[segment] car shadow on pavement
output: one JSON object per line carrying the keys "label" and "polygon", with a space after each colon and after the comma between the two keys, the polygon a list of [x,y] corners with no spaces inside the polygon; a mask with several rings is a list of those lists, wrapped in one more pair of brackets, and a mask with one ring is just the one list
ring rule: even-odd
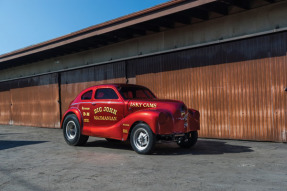
{"label": "car shadow on pavement", "polygon": [[[156,144],[154,152],[151,154],[156,155],[218,155],[228,153],[236,153],[253,152],[252,147],[239,145],[232,145],[222,140],[198,140],[197,144],[193,147],[189,149],[185,149],[181,148],[175,143],[174,142],[166,143]],[[127,142],[109,142],[105,140],[97,140],[92,142],[88,142],[85,146],[86,147],[100,147],[104,148],[113,149],[132,150],[132,149],[131,145]]]}
{"label": "car shadow on pavement", "polygon": [[87,144],[83,147],[99,147],[111,149],[117,149],[121,150],[119,149],[126,150],[132,150],[132,148],[128,142],[123,142],[119,141],[111,142],[104,140],[97,140],[95,141],[87,142]]}
{"label": "car shadow on pavement", "polygon": [[197,144],[193,147],[189,149],[184,149],[179,147],[175,144],[169,146],[165,145],[160,146],[156,147],[154,154],[159,155],[185,155],[189,154],[194,155],[218,155],[228,153],[236,153],[253,152],[254,150],[250,149],[253,147],[238,145],[232,145],[226,142],[227,141],[217,140],[198,140]]}
{"label": "car shadow on pavement", "polygon": [[0,151],[3,150],[9,149],[17,147],[25,146],[30,145],[44,143],[48,141],[24,141],[8,140],[0,140]]}

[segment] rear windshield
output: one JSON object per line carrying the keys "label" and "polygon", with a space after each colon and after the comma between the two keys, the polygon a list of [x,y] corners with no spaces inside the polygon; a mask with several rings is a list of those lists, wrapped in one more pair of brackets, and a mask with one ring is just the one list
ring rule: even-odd
{"label": "rear windshield", "polygon": [[155,96],[149,89],[140,87],[119,87],[118,90],[124,99],[153,99],[157,98]]}

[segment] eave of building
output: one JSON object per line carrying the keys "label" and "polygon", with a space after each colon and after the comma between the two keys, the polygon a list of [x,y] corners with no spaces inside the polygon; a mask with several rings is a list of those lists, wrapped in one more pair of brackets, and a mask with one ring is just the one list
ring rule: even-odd
{"label": "eave of building", "polygon": [[0,69],[3,69],[39,61],[55,57],[97,48],[127,40],[133,38],[163,31],[186,25],[192,25],[193,23],[202,22],[212,19],[229,15],[263,6],[283,0],[247,0],[243,1],[233,0],[200,0],[196,1],[192,0],[174,0],[139,12],[138,12],[94,26],[54,39],[5,54],[0,55]]}

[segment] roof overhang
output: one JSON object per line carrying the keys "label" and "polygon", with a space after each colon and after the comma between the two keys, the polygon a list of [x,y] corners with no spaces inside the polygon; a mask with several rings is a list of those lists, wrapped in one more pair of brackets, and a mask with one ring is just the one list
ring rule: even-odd
{"label": "roof overhang", "polygon": [[39,61],[55,57],[97,48],[145,35],[155,33],[185,25],[190,25],[194,23],[200,22],[236,13],[266,5],[280,1],[281,0],[196,0],[174,0],[163,4],[138,12],[94,26],[57,38],[48,41],[11,52],[6,54],[0,55],[0,69],[3,69],[16,66]]}

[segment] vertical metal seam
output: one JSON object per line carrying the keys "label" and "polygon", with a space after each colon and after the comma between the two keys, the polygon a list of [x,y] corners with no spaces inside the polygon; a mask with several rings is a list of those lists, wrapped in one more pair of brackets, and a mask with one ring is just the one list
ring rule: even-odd
{"label": "vertical metal seam", "polygon": [[58,76],[58,97],[59,95],[58,99],[59,107],[60,121],[61,123],[62,117],[62,102],[61,87],[61,72],[59,72],[57,76]]}
{"label": "vertical metal seam", "polygon": [[[271,121],[272,119],[271,123],[272,133],[273,131],[272,137],[270,136],[271,139],[274,140],[274,111],[273,96],[273,89],[275,89],[271,86],[273,86],[272,83],[273,85],[272,78],[272,65],[271,60],[272,62],[271,51],[268,55],[269,64],[270,68],[269,67],[270,77],[270,84],[271,88],[270,89],[271,93],[271,97],[270,99],[272,111],[271,116]],[[266,136],[270,137],[268,135]],[[266,132],[268,133],[268,131]],[[276,60],[275,61],[276,63]]]}
{"label": "vertical metal seam", "polygon": [[126,84],[130,83],[129,82],[128,75],[128,64],[127,60],[124,61],[125,65],[124,63],[125,71],[125,76]]}
{"label": "vertical metal seam", "polygon": [[9,124],[12,125],[13,125],[13,121],[12,110],[13,105],[12,100],[12,95],[10,87],[9,89],[10,103],[10,119]]}

